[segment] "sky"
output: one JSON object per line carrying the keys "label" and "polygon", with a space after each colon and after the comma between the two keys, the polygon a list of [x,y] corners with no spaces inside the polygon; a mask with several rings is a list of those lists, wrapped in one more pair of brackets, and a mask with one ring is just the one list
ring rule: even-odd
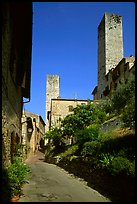
{"label": "sky", "polygon": [[24,104],[24,109],[35,114],[41,115],[41,116],[45,122],[46,106],[46,83],[47,75],[60,75],[60,97],[67,99],[93,99],[92,92],[97,84],[98,62],[97,50],[98,48],[98,26],[105,12],[117,14],[122,16],[123,34],[124,57],[127,57],[131,55],[135,55],[135,2],[33,2],[32,48],[31,78],[31,95],[30,102]]}

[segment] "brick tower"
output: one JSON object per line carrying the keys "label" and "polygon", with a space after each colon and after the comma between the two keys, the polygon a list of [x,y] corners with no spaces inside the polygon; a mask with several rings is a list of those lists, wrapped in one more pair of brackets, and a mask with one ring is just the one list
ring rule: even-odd
{"label": "brick tower", "polygon": [[45,120],[46,122],[46,126],[45,131],[47,132],[49,129],[49,121],[51,106],[51,99],[55,99],[59,97],[60,95],[60,79],[58,75],[47,75],[46,88],[46,120]]}
{"label": "brick tower", "polygon": [[97,89],[98,97],[96,98],[100,99],[103,98],[103,91],[105,87],[105,76],[108,72],[110,69],[115,68],[115,67],[120,61],[123,57],[123,44],[122,25],[122,17],[116,14],[106,13],[105,13],[98,27],[98,91]]}

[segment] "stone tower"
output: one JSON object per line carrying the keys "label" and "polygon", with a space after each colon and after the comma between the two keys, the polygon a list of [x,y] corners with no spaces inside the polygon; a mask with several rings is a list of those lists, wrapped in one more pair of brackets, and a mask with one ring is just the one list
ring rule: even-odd
{"label": "stone tower", "polygon": [[48,131],[49,129],[49,120],[51,108],[51,99],[58,99],[56,98],[60,97],[60,79],[58,75],[47,75],[46,88],[46,121],[45,119],[46,123],[46,126],[45,131]]}
{"label": "stone tower", "polygon": [[103,96],[103,91],[105,88],[105,76],[108,72],[110,69],[115,68],[115,67],[120,61],[123,57],[123,44],[122,25],[122,17],[116,14],[106,13],[105,13],[98,27],[98,92],[97,90],[98,95],[98,99],[101,99]]}

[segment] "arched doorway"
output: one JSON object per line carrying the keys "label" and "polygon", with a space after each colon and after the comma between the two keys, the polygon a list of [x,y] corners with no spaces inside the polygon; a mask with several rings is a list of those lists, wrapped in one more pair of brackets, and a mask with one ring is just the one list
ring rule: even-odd
{"label": "arched doorway", "polygon": [[16,150],[16,137],[15,132],[14,130],[11,134],[11,146],[10,151],[11,159],[11,163],[13,163],[13,158],[15,154]]}
{"label": "arched doorway", "polygon": [[20,138],[16,132],[16,135],[14,130],[11,134],[11,146],[10,150],[11,156],[11,161],[13,164],[13,157],[16,155],[17,151],[16,153],[17,149],[17,145],[21,144],[20,143]]}

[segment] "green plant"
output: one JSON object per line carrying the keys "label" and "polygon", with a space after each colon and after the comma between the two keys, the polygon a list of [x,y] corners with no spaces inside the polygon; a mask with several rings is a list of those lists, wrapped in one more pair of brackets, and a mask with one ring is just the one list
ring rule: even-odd
{"label": "green plant", "polygon": [[22,163],[22,162],[21,158],[17,157],[15,157],[12,164],[7,168],[7,172],[10,185],[12,196],[16,195],[21,194],[21,186],[25,180],[26,178],[26,177],[30,171],[28,166]]}
{"label": "green plant", "polygon": [[86,156],[91,156],[95,157],[99,154],[101,146],[101,143],[97,141],[90,141],[92,142],[88,142],[84,143],[83,148],[81,152],[81,155]]}
{"label": "green plant", "polygon": [[84,126],[82,127],[86,127],[90,125],[90,124],[94,124],[94,123],[98,124],[102,123],[105,119],[106,118],[106,114],[104,110],[100,108],[101,106],[101,101],[99,104],[95,104],[89,101],[87,105],[79,105],[75,108],[74,109],[74,114],[78,116],[81,121],[83,121]]}
{"label": "green plant", "polygon": [[75,154],[79,147],[77,146],[79,145],[74,144],[76,145],[74,145],[70,147],[64,152],[58,155],[59,156],[62,158],[70,156]]}
{"label": "green plant", "polygon": [[114,158],[114,155],[112,155],[108,153],[103,153],[99,156],[102,158],[98,161],[100,161],[103,167],[108,167],[110,165]]}
{"label": "green plant", "polygon": [[69,115],[67,115],[62,122],[61,126],[63,131],[63,135],[68,137],[73,136],[74,136],[75,132],[78,130],[83,128],[84,124],[84,123],[77,115],[71,114]]}
{"label": "green plant", "polygon": [[94,141],[92,140],[97,140],[97,139],[99,135],[99,131],[98,127],[94,125],[93,127],[93,125],[88,127],[87,127],[84,129],[77,132],[76,131],[75,138],[76,136],[76,141],[79,145],[83,145],[85,142]]}
{"label": "green plant", "polygon": [[123,112],[122,116],[122,120],[124,124],[124,128],[125,127],[135,128],[135,97],[133,96],[130,101],[130,103],[128,103]]}
{"label": "green plant", "polygon": [[132,162],[130,162],[129,169],[128,168],[128,173],[126,173],[132,177],[135,177],[135,160]]}
{"label": "green plant", "polygon": [[102,101],[100,102],[102,103],[98,104],[98,108],[105,112],[105,113],[109,113],[109,114],[113,113],[112,105],[111,100],[110,98],[106,97],[107,98]]}
{"label": "green plant", "polygon": [[112,109],[118,114],[122,112],[123,112],[124,109],[126,105],[128,105],[130,103],[130,99],[135,95],[135,76],[133,75],[131,75],[128,79],[127,83],[126,83],[122,81],[122,83],[120,84],[118,84],[117,89],[113,91],[112,97],[111,99]]}
{"label": "green plant", "polygon": [[108,169],[109,172],[113,175],[123,174],[132,176],[133,178],[135,175],[135,161],[132,162],[126,158],[121,156],[118,156],[114,158],[113,159]]}
{"label": "green plant", "polygon": [[53,144],[54,145],[57,147],[62,145],[63,141],[63,139],[62,130],[60,128],[56,127],[50,130],[45,134],[45,138],[50,140]]}
{"label": "green plant", "polygon": [[17,144],[16,145],[16,149],[15,156],[22,157],[23,155],[23,147],[21,143]]}

